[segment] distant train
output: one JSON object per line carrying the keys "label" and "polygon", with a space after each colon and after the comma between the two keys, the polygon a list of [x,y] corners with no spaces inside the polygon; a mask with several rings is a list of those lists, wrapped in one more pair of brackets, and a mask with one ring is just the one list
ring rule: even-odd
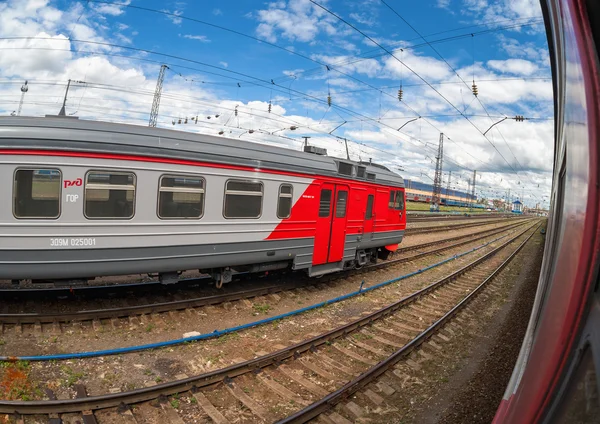
{"label": "distant train", "polygon": [[[441,205],[450,206],[468,207],[476,209],[485,209],[489,207],[482,204],[478,204],[474,202],[470,204],[467,200],[461,201],[459,200],[447,199],[442,195],[440,202]],[[407,201],[413,202],[430,203],[431,201],[431,194],[426,195],[422,193],[411,192],[410,189],[406,189],[406,193]]]}
{"label": "distant train", "polygon": [[1,117],[0,122],[0,178],[13,184],[3,184],[0,192],[0,279],[23,280],[86,280],[99,276],[147,273],[158,273],[162,282],[175,281],[179,271],[195,269],[211,274],[219,286],[230,281],[234,272],[262,272],[286,268],[306,271],[311,277],[356,267],[386,256],[402,242],[406,225],[404,183],[400,176],[379,165],[354,162],[313,153],[314,147],[302,152],[220,137],[153,128],[53,117],[49,118]]}

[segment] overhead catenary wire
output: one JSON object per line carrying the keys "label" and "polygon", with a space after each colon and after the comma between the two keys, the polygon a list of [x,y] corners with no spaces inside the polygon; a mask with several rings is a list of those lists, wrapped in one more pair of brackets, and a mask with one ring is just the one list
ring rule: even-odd
{"label": "overhead catenary wire", "polygon": [[[243,81],[245,82],[252,83],[263,87],[270,82],[268,81],[245,74],[228,69],[224,69],[216,66],[185,58],[179,57],[179,56],[156,52],[146,49],[141,49],[128,46],[122,46],[114,44],[87,40],[75,40],[80,43],[88,43],[121,48],[165,56],[179,60],[195,63],[205,66],[218,69],[225,72],[232,73],[235,75],[249,78],[255,81]],[[334,106],[337,108],[351,114],[358,116],[362,116],[366,120],[375,123],[376,119],[340,106]],[[308,94],[300,92],[297,90],[292,90],[287,87],[283,87],[286,93],[289,91],[293,91],[300,94],[313,101],[318,101],[320,100]],[[48,37],[5,37],[2,39],[48,39]],[[226,75],[219,75],[227,78],[231,78],[235,80],[239,80],[239,78]],[[271,84],[281,87],[280,85],[275,84],[271,80]],[[426,145],[427,144],[417,139],[415,140]],[[94,54],[97,52],[89,52]],[[391,134],[395,136],[399,134]],[[283,90],[278,91],[283,92]]]}
{"label": "overhead catenary wire", "polygon": [[[398,12],[384,0],[380,0],[382,4],[383,4],[407,25],[425,42],[426,42],[434,52],[452,71],[463,84],[469,89],[468,83],[462,78],[458,72],[442,55],[425,37]],[[475,83],[475,58],[474,53],[475,49],[474,44],[474,37],[472,34],[473,52],[473,82],[472,86],[473,92],[477,100],[489,118],[492,119],[477,92],[477,87]],[[517,163],[521,167],[521,171],[525,172],[518,159],[508,144],[501,132],[497,129],[503,139],[505,144]]]}
{"label": "overhead catenary wire", "polygon": [[386,52],[397,61],[402,64],[418,78],[425,83],[441,98],[445,101],[471,124],[477,131],[481,133],[484,137],[516,175],[518,175],[518,173],[506,159],[504,156],[490,139],[485,136],[478,127],[445,96],[432,85],[423,78],[420,74],[400,60],[394,53],[379,43],[371,37],[343,18],[333,12],[315,1],[316,0],[308,0],[312,3],[353,29],[374,44]]}

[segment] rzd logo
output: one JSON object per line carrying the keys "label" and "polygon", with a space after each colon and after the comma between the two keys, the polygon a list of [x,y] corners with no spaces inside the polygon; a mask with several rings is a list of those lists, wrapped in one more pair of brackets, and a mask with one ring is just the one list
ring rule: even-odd
{"label": "rzd logo", "polygon": [[82,186],[82,179],[80,178],[75,179],[77,180],[64,180],[64,188],[70,187],[77,186],[77,187]]}

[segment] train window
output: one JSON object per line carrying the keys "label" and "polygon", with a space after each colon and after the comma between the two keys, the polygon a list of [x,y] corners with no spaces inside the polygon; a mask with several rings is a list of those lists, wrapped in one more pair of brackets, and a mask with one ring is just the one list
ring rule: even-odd
{"label": "train window", "polygon": [[262,182],[237,180],[230,180],[226,182],[224,206],[224,210],[223,214],[225,218],[259,218],[261,214],[263,195],[263,186]]}
{"label": "train window", "polygon": [[319,217],[329,217],[330,213],[331,204],[332,190],[328,189],[322,189],[321,191],[319,211]]}
{"label": "train window", "polygon": [[397,191],[396,192],[396,196],[395,200],[394,209],[399,210],[403,210],[404,208],[404,192],[403,192],[399,190]]}
{"label": "train window", "polygon": [[362,166],[358,166],[357,169],[357,177],[360,178],[365,178],[366,168],[367,167]]}
{"label": "train window", "polygon": [[292,205],[293,190],[292,185],[288,184],[282,184],[279,189],[279,193],[277,211],[277,217],[281,219],[290,217]]}
{"label": "train window", "polygon": [[133,217],[134,213],[135,190],[136,180],[135,174],[124,172],[102,171],[91,171],[86,174],[84,194],[85,193],[84,215],[90,219],[128,219]]}
{"label": "train window", "polygon": [[376,178],[376,174],[372,173],[368,173],[367,171],[366,178],[368,180],[375,180]]}
{"label": "train window", "polygon": [[13,213],[16,218],[40,219],[47,218],[58,218],[60,214],[61,184],[62,178],[61,172],[57,169],[19,169],[14,173],[13,190]]}
{"label": "train window", "polygon": [[372,219],[373,215],[373,211],[374,195],[368,195],[367,202],[366,214],[366,218],[367,220]]}
{"label": "train window", "polygon": [[346,209],[348,193],[348,192],[344,190],[342,191],[338,191],[336,206],[336,218],[342,218],[346,216]]}
{"label": "train window", "polygon": [[341,174],[351,176],[353,175],[353,170],[354,166],[352,164],[346,163],[340,161],[339,163],[338,161],[338,172]]}
{"label": "train window", "polygon": [[160,180],[158,206],[158,215],[160,219],[177,218],[200,218],[203,214],[205,182],[203,178],[181,175],[163,175]]}
{"label": "train window", "polygon": [[391,190],[390,193],[390,195],[388,207],[391,209],[393,209],[395,205],[396,192],[395,190]]}

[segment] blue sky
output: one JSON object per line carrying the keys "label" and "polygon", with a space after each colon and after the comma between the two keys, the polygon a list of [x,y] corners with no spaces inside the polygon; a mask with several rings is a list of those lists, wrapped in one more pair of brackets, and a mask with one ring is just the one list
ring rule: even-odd
{"label": "blue sky", "polygon": [[[11,0],[0,4],[0,115],[17,111],[24,79],[30,81],[21,115],[42,115],[59,111],[68,78],[85,82],[71,85],[66,112],[85,118],[146,125],[161,62],[168,64],[157,126],[186,131],[201,132],[300,149],[302,136],[310,136],[311,143],[327,148],[331,155],[346,156],[342,138],[349,139],[350,158],[382,162],[410,178],[430,183],[435,167],[433,159],[441,131],[445,134],[444,186],[452,170],[451,186],[465,190],[474,169],[478,169],[478,195],[503,198],[508,189],[531,205],[544,201],[551,184],[553,132],[552,92],[545,34],[537,1],[440,0],[415,2],[394,2],[390,0],[326,1],[293,0],[274,2],[123,1],[114,3],[37,0]],[[495,121],[517,115],[533,118],[521,123],[508,119],[482,135]],[[480,90],[477,98],[470,92],[473,79]],[[397,93],[402,84],[403,100],[398,102]]]}

